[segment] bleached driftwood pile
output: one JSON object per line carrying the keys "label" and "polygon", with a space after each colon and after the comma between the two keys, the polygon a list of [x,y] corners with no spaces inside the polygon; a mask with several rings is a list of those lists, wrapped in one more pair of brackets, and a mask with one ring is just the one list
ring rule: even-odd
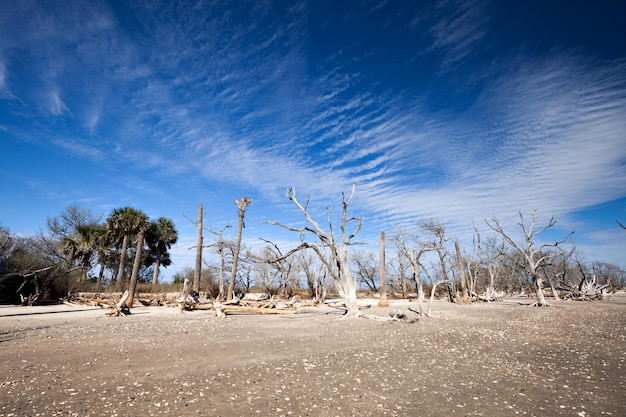
{"label": "bleached driftwood pile", "polygon": [[[304,306],[313,305],[315,303],[300,300],[296,297],[286,300],[275,299],[266,294],[256,293],[248,294],[241,298],[237,297],[229,301],[221,301],[204,298],[191,290],[189,281],[186,281],[180,293],[141,294],[135,297],[135,301],[145,306],[154,306],[177,307],[180,311],[201,310],[213,310],[218,317],[235,314],[294,314]],[[128,291],[124,293],[81,293],[69,294],[64,303],[70,305],[86,305],[112,308],[106,315],[117,316],[125,315],[130,313],[125,304],[129,296]]]}
{"label": "bleached driftwood pile", "polygon": [[577,286],[571,283],[562,283],[559,289],[562,293],[564,298],[581,301],[601,300],[611,293],[609,283],[603,284],[597,283],[595,274],[591,277],[584,277]]}

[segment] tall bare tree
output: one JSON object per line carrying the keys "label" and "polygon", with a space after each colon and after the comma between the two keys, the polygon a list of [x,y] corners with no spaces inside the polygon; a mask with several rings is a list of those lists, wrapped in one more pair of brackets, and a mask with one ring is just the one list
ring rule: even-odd
{"label": "tall bare tree", "polygon": [[[351,193],[348,198],[342,193],[342,200],[341,235],[337,239],[330,218],[330,209],[328,214],[329,231],[324,231],[308,212],[308,200],[303,206],[296,197],[296,188],[287,189],[286,197],[294,203],[304,216],[309,226],[304,226],[299,229],[276,222],[267,222],[287,229],[296,232],[300,233],[303,244],[283,255],[286,257],[301,249],[310,248],[316,253],[322,262],[326,264],[328,271],[332,275],[335,286],[346,307],[346,317],[359,317],[361,313],[358,307],[356,292],[356,283],[351,274],[348,259],[348,247],[362,226],[362,218],[348,217],[347,212],[357,187],[353,184]],[[311,234],[319,238],[319,245],[305,241],[306,234]],[[357,222],[354,229],[350,234],[346,229],[348,223]],[[330,253],[328,258],[324,256],[324,247]]]}
{"label": "tall bare tree", "polygon": [[412,236],[413,243],[409,242],[409,237],[406,231],[400,231],[394,238],[394,243],[399,253],[403,255],[408,259],[411,269],[417,295],[417,302],[420,313],[428,315],[424,310],[423,304],[425,300],[423,282],[421,278],[422,271],[425,273],[431,284],[431,295],[434,295],[434,290],[437,285],[445,282],[446,278],[442,276],[442,280],[436,281],[422,263],[422,258],[426,253],[435,251],[439,253],[443,248],[445,241],[445,235],[441,233],[445,229],[436,227],[434,222],[422,222],[419,227],[424,236],[420,237],[416,235]]}
{"label": "tall bare tree", "polygon": [[238,208],[238,227],[236,244],[234,253],[233,257],[233,261],[231,275],[227,295],[227,301],[232,300],[234,291],[236,274],[237,274],[237,267],[240,249],[241,245],[242,229],[245,227],[244,222],[245,212],[247,207],[253,202],[245,196],[239,200],[235,200],[235,204]]}
{"label": "tall bare tree", "polygon": [[455,241],[455,248],[457,257],[457,261],[459,270],[462,289],[462,303],[466,304],[470,303],[469,297],[468,295],[467,280],[465,272],[465,268],[459,246],[458,241]]}
{"label": "tall bare tree", "polygon": [[351,261],[354,266],[353,269],[357,283],[365,284],[371,293],[379,291],[380,278],[378,272],[377,262],[373,253],[364,251],[357,250],[352,252]]}
{"label": "tall bare tree", "polygon": [[[533,305],[540,306],[548,306],[543,293],[543,280],[538,270],[546,261],[549,252],[544,249],[551,247],[555,247],[566,241],[573,232],[568,235],[564,240],[554,243],[547,243],[537,246],[536,241],[537,235],[547,230],[556,224],[556,220],[552,217],[546,226],[537,231],[537,225],[536,210],[532,212],[530,225],[526,225],[523,214],[519,212],[520,221],[518,225],[521,229],[524,238],[523,242],[516,242],[504,229],[501,223],[496,217],[492,217],[491,221],[485,220],[486,224],[493,230],[500,234],[507,243],[520,255],[524,262],[522,266],[532,281],[536,294],[536,301]],[[512,257],[511,260],[516,260]]]}
{"label": "tall bare tree", "polygon": [[[402,298],[407,298],[408,294],[407,283],[407,278],[410,268],[410,263],[406,254],[396,250],[396,257],[390,261],[389,265],[385,265],[387,269],[391,270],[389,283],[395,292],[399,292],[402,296]],[[396,236],[394,233],[392,240],[394,247],[396,246]]]}
{"label": "tall bare tree", "polygon": [[378,305],[380,307],[389,307],[389,304],[387,300],[386,287],[385,262],[386,262],[385,255],[385,235],[384,231],[381,231],[380,236],[380,259],[379,266],[380,288],[380,299]]}
{"label": "tall bare tree", "polygon": [[332,283],[332,279],[330,279],[326,264],[322,262],[317,263],[314,261],[317,256],[312,254],[311,251],[305,250],[299,252],[297,256],[298,262],[302,271],[305,275],[309,292],[315,303],[319,303],[324,302],[329,288]]}
{"label": "tall bare tree", "polygon": [[196,224],[197,230],[196,254],[195,263],[195,270],[193,284],[192,288],[198,295],[200,290],[200,284],[202,272],[202,261],[203,239],[203,206],[201,203],[198,208],[198,212]]}
{"label": "tall bare tree", "polygon": [[218,283],[218,300],[222,300],[224,295],[224,282],[223,278],[224,266],[224,260],[225,252],[224,254],[225,243],[222,234],[225,229],[231,227],[231,225],[226,225],[220,230],[216,232],[210,229],[206,228],[207,231],[216,235],[217,239],[216,243],[206,246],[209,247],[215,247],[220,258],[219,262],[218,275],[219,282]]}

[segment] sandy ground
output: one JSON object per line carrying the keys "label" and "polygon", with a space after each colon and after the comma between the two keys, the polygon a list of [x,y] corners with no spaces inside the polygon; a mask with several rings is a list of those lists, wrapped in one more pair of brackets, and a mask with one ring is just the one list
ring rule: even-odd
{"label": "sandy ground", "polygon": [[[172,415],[223,416],[559,416],[626,416],[626,295],[620,294],[600,303],[560,302],[549,308],[533,308],[523,305],[531,299],[510,299],[503,302],[463,306],[436,300],[432,318],[422,318],[416,323],[385,323],[364,319],[343,320],[337,310],[311,307],[291,316],[236,315],[221,320],[204,311],[178,313],[178,309],[162,307],[136,307],[129,317],[107,317],[102,308],[59,306],[35,307],[0,307],[0,416],[137,416]],[[405,301],[391,301],[391,308],[378,309],[374,300],[362,302],[375,305],[367,312],[382,315],[412,305]]]}

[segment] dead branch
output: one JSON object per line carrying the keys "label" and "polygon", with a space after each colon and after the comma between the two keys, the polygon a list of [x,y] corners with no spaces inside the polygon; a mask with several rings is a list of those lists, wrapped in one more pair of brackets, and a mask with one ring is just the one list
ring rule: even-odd
{"label": "dead branch", "polygon": [[119,302],[114,306],[110,312],[106,313],[109,316],[122,316],[130,314],[130,312],[127,306],[126,307],[126,302],[130,295],[130,291],[126,290],[123,295]]}
{"label": "dead branch", "polygon": [[586,276],[582,278],[578,285],[574,285],[570,283],[564,283],[557,288],[564,292],[564,298],[573,300],[582,301],[602,300],[611,293],[607,289],[609,288],[609,284],[600,285],[596,281],[596,277],[595,275],[590,278]]}
{"label": "dead branch", "polygon": [[196,293],[191,294],[192,290],[191,286],[191,282],[186,278],[184,282],[183,288],[177,301],[179,304],[179,308],[181,312],[188,309],[193,309],[193,306],[198,303],[199,299]]}

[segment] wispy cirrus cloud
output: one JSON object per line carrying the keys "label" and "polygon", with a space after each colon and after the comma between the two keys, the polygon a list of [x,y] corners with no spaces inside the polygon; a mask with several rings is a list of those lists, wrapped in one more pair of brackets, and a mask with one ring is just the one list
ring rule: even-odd
{"label": "wispy cirrus cloud", "polygon": [[[623,186],[626,176],[623,166],[626,156],[622,133],[626,127],[626,87],[623,77],[624,63],[620,61],[598,65],[568,54],[558,54],[550,57],[538,58],[525,57],[526,63],[512,62],[498,79],[466,113],[436,116],[430,130],[416,131],[413,136],[426,138],[431,144],[427,154],[440,169],[443,177],[439,182],[431,177],[427,186],[398,182],[392,186],[386,181],[380,185],[383,189],[368,187],[368,192],[375,196],[369,203],[398,226],[417,218],[439,218],[455,224],[469,226],[468,218],[482,219],[495,215],[512,219],[519,210],[529,212],[536,209],[548,216],[567,217],[571,213],[624,195]],[[411,150],[419,141],[409,139],[404,144],[401,161],[420,160],[420,154]],[[436,172],[429,168],[428,176]]]}
{"label": "wispy cirrus cloud", "polygon": [[[533,210],[574,220],[576,210],[623,196],[624,171],[625,63],[618,60],[601,60],[556,48],[543,57],[513,47],[493,55],[494,35],[486,1],[445,1],[397,6],[390,2],[363,2],[356,8],[329,16],[314,3],[301,2],[288,7],[270,2],[140,2],[91,6],[75,1],[38,8],[34,3],[15,3],[0,21],[0,94],[14,94],[11,110],[35,127],[2,120],[8,131],[21,140],[51,144],[66,154],[96,162],[131,182],[123,198],[167,194],[156,186],[161,178],[175,190],[184,182],[195,195],[251,192],[271,202],[284,201],[284,187],[293,186],[316,201],[337,202],[354,181],[358,188],[354,205],[376,229],[411,226],[421,219],[436,218],[459,230],[471,228],[471,220],[495,215],[514,219],[518,210]],[[54,132],[57,126],[69,126],[68,132]],[[332,42],[324,31],[333,29]],[[25,75],[16,77],[18,67]],[[24,22],[19,28],[12,20]]]}
{"label": "wispy cirrus cloud", "polygon": [[433,7],[426,6],[425,10],[415,15],[409,26],[414,30],[422,31],[426,28],[433,39],[424,51],[419,51],[420,55],[426,52],[436,52],[441,54],[440,64],[441,70],[445,72],[457,66],[484,47],[484,41],[488,34],[488,24],[490,19],[485,7],[488,2],[481,0],[464,1],[460,0],[439,0]]}

